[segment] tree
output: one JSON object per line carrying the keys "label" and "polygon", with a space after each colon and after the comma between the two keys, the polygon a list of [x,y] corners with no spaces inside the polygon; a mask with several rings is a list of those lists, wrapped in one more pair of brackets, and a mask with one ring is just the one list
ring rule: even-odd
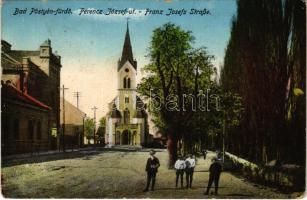
{"label": "tree", "polygon": [[105,117],[101,117],[99,121],[99,126],[97,132],[97,136],[98,136],[97,140],[99,144],[104,144],[104,139],[106,128],[106,119]]}
{"label": "tree", "polygon": [[[276,159],[286,161],[292,161],[296,162],[293,156],[292,148],[299,142],[300,152],[304,152],[305,145],[301,141],[305,141],[303,123],[304,117],[299,117],[296,122],[289,122],[289,119],[304,111],[305,103],[301,103],[305,98],[305,94],[299,97],[295,96],[293,92],[296,87],[300,88],[305,92],[305,78],[306,74],[305,57],[306,53],[305,28],[305,3],[300,0],[274,0],[270,1],[264,0],[255,1],[239,0],[237,3],[237,15],[233,18],[232,23],[231,36],[226,50],[223,69],[221,75],[221,80],[223,91],[239,95],[242,99],[242,104],[244,108],[244,113],[239,125],[236,129],[240,139],[236,141],[232,141],[236,144],[228,150],[232,151],[236,151],[239,155],[260,163],[265,163],[270,160]],[[294,136],[288,124],[293,124],[298,125]],[[299,160],[305,160],[302,153]],[[295,109],[298,104],[299,110]],[[236,149],[240,145],[240,150]]]}
{"label": "tree", "polygon": [[99,121],[99,127],[106,127],[106,118],[105,117],[101,117]]}
{"label": "tree", "polygon": [[[193,109],[193,105],[197,105],[199,92],[201,88],[209,87],[214,84],[211,79],[214,69],[211,63],[213,56],[208,55],[205,48],[193,49],[192,44],[194,38],[190,32],[182,30],[180,27],[170,23],[168,23],[154,30],[149,51],[150,63],[144,69],[149,75],[142,80],[138,87],[139,93],[149,100],[149,111],[152,115],[153,121],[160,131],[167,136],[167,146],[169,154],[169,165],[172,166],[176,159],[178,151],[192,151],[195,140],[191,139],[191,134],[195,135],[199,134],[193,121],[196,119],[200,119],[199,112]],[[188,94],[195,98],[185,98]]]}
{"label": "tree", "polygon": [[94,120],[90,118],[86,118],[84,122],[85,135],[88,141],[91,139],[93,139],[94,135],[94,128],[95,124]]}

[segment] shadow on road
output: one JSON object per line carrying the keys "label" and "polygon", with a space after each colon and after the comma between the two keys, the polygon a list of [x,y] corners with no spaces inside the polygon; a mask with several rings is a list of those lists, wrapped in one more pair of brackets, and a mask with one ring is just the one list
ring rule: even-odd
{"label": "shadow on road", "polygon": [[243,197],[241,198],[246,197],[247,197],[251,198],[255,196],[244,194],[233,193],[231,194],[227,194],[222,196],[234,197],[238,198],[239,197]]}
{"label": "shadow on road", "polygon": [[[91,149],[76,151],[72,151],[68,150],[65,152],[58,152],[50,154],[34,154],[26,156],[17,155],[9,158],[3,157],[1,159],[1,163],[2,163],[1,167],[7,167],[25,164],[39,163],[44,162],[67,159],[82,158],[84,159],[82,160],[91,160],[92,156],[100,154],[106,152],[121,152],[125,153],[122,157],[126,155],[127,153],[132,152],[146,152],[151,150],[149,149],[127,148],[128,147],[106,148],[96,147],[96,149]],[[155,151],[160,152],[162,152],[166,150],[164,149],[155,149]]]}
{"label": "shadow on road", "polygon": [[[174,190],[178,191],[191,190],[201,189],[205,189],[208,187],[206,186],[198,186],[194,187],[194,186],[190,189],[186,189],[186,187],[181,188],[181,187],[176,188],[174,187],[167,187],[159,188],[161,187],[154,189],[157,190]],[[219,189],[222,188],[230,188],[228,187],[218,187]]]}
{"label": "shadow on road", "polygon": [[39,163],[51,161],[67,159],[79,158],[83,158],[85,160],[91,160],[92,158],[91,159],[92,156],[100,154],[104,152],[105,151],[78,151],[76,152],[63,152],[55,154],[43,155],[35,155],[31,157],[27,157],[10,159],[1,159],[2,164],[1,168],[25,164]]}

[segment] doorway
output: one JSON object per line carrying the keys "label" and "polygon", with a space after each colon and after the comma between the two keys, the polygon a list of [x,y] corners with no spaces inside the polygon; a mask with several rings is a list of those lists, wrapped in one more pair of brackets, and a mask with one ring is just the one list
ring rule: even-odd
{"label": "doorway", "polygon": [[120,144],[125,145],[129,145],[130,143],[130,131],[128,130],[124,130],[122,134],[122,143]]}

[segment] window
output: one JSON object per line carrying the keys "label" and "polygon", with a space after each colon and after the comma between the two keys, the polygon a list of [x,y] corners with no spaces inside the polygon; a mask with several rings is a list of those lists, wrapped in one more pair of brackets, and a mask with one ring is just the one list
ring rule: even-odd
{"label": "window", "polygon": [[126,85],[126,78],[123,79],[123,84],[124,88],[128,87]]}
{"label": "window", "polygon": [[130,78],[128,78],[127,81],[127,88],[130,88]]}
{"label": "window", "polygon": [[10,119],[8,115],[6,115],[2,114],[1,121],[1,133],[2,139],[7,139],[9,138],[10,130]]}
{"label": "window", "polygon": [[129,70],[128,67],[127,69],[126,67],[125,72],[127,72],[128,74]]}
{"label": "window", "polygon": [[129,103],[129,97],[125,97],[125,103]]}
{"label": "window", "polygon": [[28,122],[28,138],[29,140],[33,140],[34,130],[33,122],[34,121],[30,120]]}
{"label": "window", "polygon": [[124,112],[124,123],[127,124],[129,123],[130,115],[130,113],[128,109],[126,108]]}
{"label": "window", "polygon": [[15,119],[14,122],[14,137],[15,139],[19,139],[19,119]]}
{"label": "window", "polygon": [[130,88],[131,87],[131,83],[130,78],[125,77],[123,80],[123,87],[126,88]]}
{"label": "window", "polygon": [[41,123],[40,120],[37,124],[37,140],[41,140],[42,136],[41,129]]}

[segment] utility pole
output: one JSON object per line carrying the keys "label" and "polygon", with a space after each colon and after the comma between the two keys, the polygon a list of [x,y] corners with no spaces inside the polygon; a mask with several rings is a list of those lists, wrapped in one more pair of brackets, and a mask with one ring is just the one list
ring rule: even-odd
{"label": "utility pole", "polygon": [[62,106],[63,112],[63,116],[61,117],[63,117],[62,132],[62,144],[63,152],[65,152],[65,90],[69,89],[70,88],[65,88],[64,84],[61,89],[62,91],[63,104]]}
{"label": "utility pole", "polygon": [[79,148],[81,148],[81,145],[83,148],[84,142],[83,144],[85,133],[85,122],[87,115],[88,114],[84,114],[83,119],[83,131],[81,135]]}
{"label": "utility pole", "polygon": [[99,109],[95,106],[92,108],[91,108],[94,112],[94,147],[96,143],[95,133],[96,131],[96,110]]}
{"label": "utility pole", "polygon": [[222,152],[223,150],[223,155],[222,160],[224,164],[225,158],[225,135],[226,121],[225,116],[226,118],[225,113],[225,109],[223,112],[223,131],[222,135],[223,133],[222,140],[223,145],[222,143],[223,146],[222,149],[223,147]]}
{"label": "utility pole", "polygon": [[79,98],[81,97],[81,93],[77,91],[77,92],[72,93],[74,94],[74,98],[75,96],[77,100],[77,107],[79,110]]}

